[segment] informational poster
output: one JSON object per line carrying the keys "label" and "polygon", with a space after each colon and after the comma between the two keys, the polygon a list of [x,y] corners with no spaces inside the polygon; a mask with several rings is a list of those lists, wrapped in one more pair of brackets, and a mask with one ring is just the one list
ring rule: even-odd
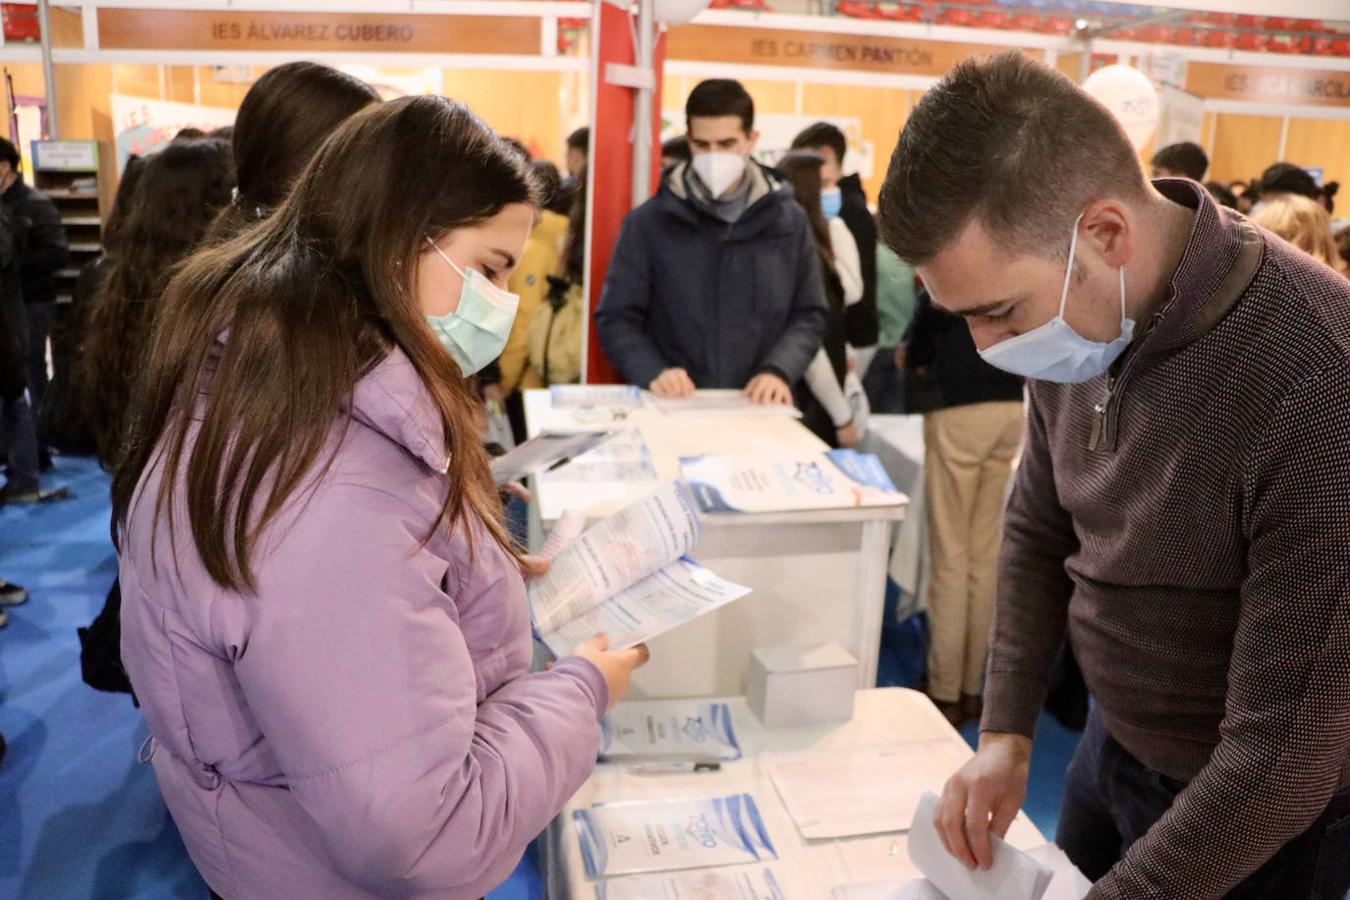
{"label": "informational poster", "polygon": [[142,156],[156,152],[169,142],[182,129],[192,127],[206,132],[233,124],[236,113],[234,109],[182,103],[111,93],[110,100],[118,172],[124,171],[126,160],[133,154]]}
{"label": "informational poster", "polygon": [[1154,146],[1160,148],[1182,142],[1203,143],[1204,102],[1202,98],[1174,87],[1163,86],[1158,89],[1161,111]]}

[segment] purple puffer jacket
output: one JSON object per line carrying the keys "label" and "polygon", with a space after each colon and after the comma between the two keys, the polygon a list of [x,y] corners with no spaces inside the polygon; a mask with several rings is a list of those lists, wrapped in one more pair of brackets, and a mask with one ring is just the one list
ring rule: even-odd
{"label": "purple puffer jacket", "polygon": [[597,667],[577,657],[561,660],[549,673],[529,674],[532,641],[524,586],[517,568],[477,522],[472,561],[463,531],[442,530],[421,547],[444,497],[446,450],[431,398],[405,355],[396,349],[356,386],[353,421],[331,467],[308,492],[296,493],[260,540],[252,565],[259,586],[256,597],[221,589],[207,574],[192,544],[182,486],[174,492],[176,534],[151,520],[162,467],[147,470],[132,506],[120,559],[123,657],[150,730],[156,777],[193,860],[209,884],[228,900],[262,898],[480,897],[508,877],[529,841],[540,832],[593,770],[608,690]]}

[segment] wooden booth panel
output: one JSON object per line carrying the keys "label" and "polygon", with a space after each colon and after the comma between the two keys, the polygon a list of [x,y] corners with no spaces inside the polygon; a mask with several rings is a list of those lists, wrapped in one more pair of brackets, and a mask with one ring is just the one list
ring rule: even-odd
{"label": "wooden booth panel", "polygon": [[1248,180],[1258,177],[1265,168],[1277,160],[1280,137],[1283,121],[1281,117],[1243,115],[1223,113],[1216,115],[1214,147],[1211,155],[1210,178],[1226,182],[1234,180]]}
{"label": "wooden booth panel", "polygon": [[[564,139],[560,96],[563,75],[557,72],[444,69],[442,73],[444,95],[466,104],[498,133],[521,140],[537,154],[560,164]],[[532,98],[532,102],[522,103],[520,98]]]}
{"label": "wooden booth panel", "polygon": [[802,111],[804,115],[854,116],[860,120],[863,140],[873,144],[873,174],[864,179],[864,187],[870,203],[875,204],[890,159],[910,110],[922,94],[896,89],[817,84],[804,84],[803,88]]}
{"label": "wooden booth panel", "polygon": [[1324,182],[1338,181],[1342,186],[1337,214],[1342,215],[1342,209],[1350,205],[1350,120],[1303,119],[1291,118],[1286,143],[1285,160],[1307,167],[1321,167],[1324,171]]}

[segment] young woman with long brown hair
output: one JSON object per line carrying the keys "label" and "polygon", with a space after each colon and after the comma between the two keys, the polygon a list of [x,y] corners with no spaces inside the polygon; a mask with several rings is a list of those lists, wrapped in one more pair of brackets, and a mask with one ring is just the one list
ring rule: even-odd
{"label": "young woman with long brown hair", "polygon": [[417,96],[377,105],[352,116],[328,139],[275,213],[231,241],[198,253],[171,283],[138,398],[129,447],[113,484],[120,559],[124,660],[153,736],[147,755],[194,861],[213,890],[228,898],[480,897],[509,874],[523,851],[588,775],[595,761],[599,715],[622,694],[646,650],[613,652],[597,637],[543,673],[529,674],[532,639],[520,564],[502,531],[500,506],[473,423],[474,398],[464,378],[501,348],[514,306],[503,287],[526,241],[537,199],[527,165],[468,110],[443,98]]}

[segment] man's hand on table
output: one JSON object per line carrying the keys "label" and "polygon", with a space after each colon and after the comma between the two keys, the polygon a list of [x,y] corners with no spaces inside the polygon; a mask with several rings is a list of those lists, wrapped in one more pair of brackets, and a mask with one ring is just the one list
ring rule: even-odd
{"label": "man's hand on table", "polygon": [[1019,734],[986,732],[981,734],[979,748],[975,756],[946,782],[939,805],[935,823],[939,836],[948,852],[968,867],[987,869],[992,866],[992,851],[989,836],[990,831],[1004,838],[1022,805],[1026,794],[1032,740]]}
{"label": "man's hand on table", "polygon": [[672,367],[665,370],[649,384],[648,388],[655,396],[663,398],[679,398],[691,395],[695,389],[695,385],[689,377],[685,369]]}
{"label": "man's hand on table", "polygon": [[745,393],[753,403],[767,405],[771,404],[790,405],[793,401],[791,390],[785,381],[776,375],[768,372],[764,372],[752,378],[745,388]]}

